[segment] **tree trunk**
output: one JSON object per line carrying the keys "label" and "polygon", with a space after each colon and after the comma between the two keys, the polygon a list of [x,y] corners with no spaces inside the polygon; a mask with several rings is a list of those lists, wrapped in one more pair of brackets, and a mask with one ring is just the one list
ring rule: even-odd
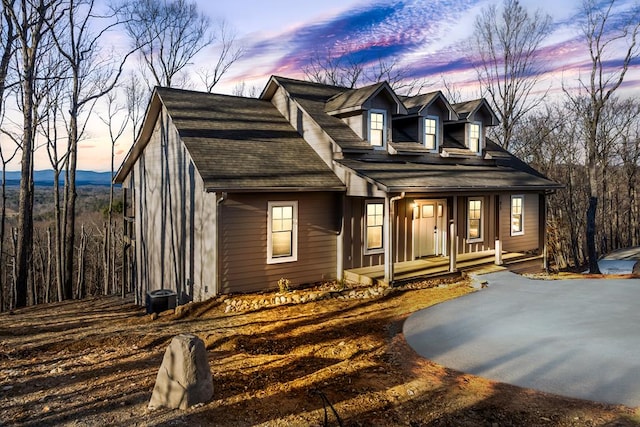
{"label": "tree trunk", "polygon": [[596,214],[598,199],[597,197],[591,196],[589,199],[589,204],[587,212],[587,227],[586,231],[587,237],[587,243],[589,266],[589,272],[593,274],[600,274],[600,272],[597,261],[596,238]]}
{"label": "tree trunk", "polygon": [[80,245],[78,251],[78,269],[77,292],[77,296],[79,300],[84,297],[85,293],[84,289],[85,285],[84,275],[85,271],[85,259],[86,245],[87,237],[85,231],[83,224],[81,228],[81,232]]}
{"label": "tree trunk", "polygon": [[64,263],[63,286],[65,299],[72,299],[73,291],[73,283],[72,279],[74,262],[75,224],[75,210],[77,194],[76,189],[77,148],[77,138],[78,134],[77,121],[77,110],[71,113],[70,117],[69,160],[67,174],[67,178],[65,182],[66,192],[66,204],[65,208],[66,218],[64,238]]}

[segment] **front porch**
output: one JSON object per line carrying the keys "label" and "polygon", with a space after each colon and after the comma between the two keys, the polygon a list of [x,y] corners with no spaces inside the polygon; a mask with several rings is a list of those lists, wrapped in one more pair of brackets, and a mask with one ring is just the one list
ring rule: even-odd
{"label": "front porch", "polygon": [[[394,282],[401,282],[418,279],[436,278],[452,274],[467,274],[471,272],[489,272],[509,269],[516,272],[543,271],[543,259],[542,255],[529,256],[523,253],[511,252],[502,252],[502,265],[495,265],[496,254],[494,250],[486,250],[486,251],[458,254],[456,258],[456,264],[457,272],[450,272],[449,257],[443,256],[428,257],[404,262],[394,263]],[[384,264],[347,270],[344,271],[344,279],[349,282],[366,285],[381,284],[387,284],[384,279]]]}

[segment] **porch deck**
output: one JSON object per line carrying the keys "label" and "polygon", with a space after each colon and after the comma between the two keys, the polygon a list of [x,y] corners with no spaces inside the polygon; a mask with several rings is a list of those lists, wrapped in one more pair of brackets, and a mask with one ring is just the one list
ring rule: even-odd
{"label": "porch deck", "polygon": [[[457,267],[458,273],[449,273],[449,258],[442,256],[432,257],[397,263],[394,264],[394,281],[399,282],[423,278],[434,278],[453,274],[474,272],[479,273],[485,273],[504,270],[525,271],[542,270],[542,256],[528,256],[522,253],[506,252],[502,255],[503,265],[495,265],[495,254],[493,250],[477,252],[457,255]],[[344,277],[346,281],[365,285],[384,284],[384,265],[367,267],[345,270]]]}

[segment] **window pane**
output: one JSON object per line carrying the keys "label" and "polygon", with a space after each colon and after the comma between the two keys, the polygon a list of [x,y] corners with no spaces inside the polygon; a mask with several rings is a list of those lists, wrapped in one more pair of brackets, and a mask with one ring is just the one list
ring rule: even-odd
{"label": "window pane", "polygon": [[468,223],[468,239],[482,239],[482,200],[469,200]]}
{"label": "window pane", "polygon": [[367,249],[375,249],[382,248],[382,226],[372,226],[367,228]]}
{"label": "window pane", "polygon": [[469,220],[469,238],[472,239],[476,238],[480,238],[480,220],[478,219],[473,219]]}
{"label": "window pane", "polygon": [[371,129],[382,130],[384,127],[384,115],[381,113],[371,113]]}
{"label": "window pane", "polygon": [[272,210],[272,216],[274,220],[277,220],[282,219],[283,215],[283,208],[281,207],[273,207]]}
{"label": "window pane", "polygon": [[292,254],[291,250],[292,246],[291,235],[293,234],[289,231],[282,232],[272,232],[272,257],[289,256]]}
{"label": "window pane", "polygon": [[523,198],[520,196],[516,197],[512,197],[511,202],[512,200],[511,215],[511,227],[512,233],[521,233],[523,230],[523,219],[522,215],[523,203]]}
{"label": "window pane", "polygon": [[282,210],[282,218],[287,219],[292,219],[293,215],[293,207],[291,206],[285,206],[281,208]]}
{"label": "window pane", "polygon": [[432,205],[423,205],[422,208],[422,217],[425,218],[430,218],[434,216],[434,206]]}
{"label": "window pane", "polygon": [[520,232],[522,231],[522,227],[521,216],[519,215],[513,215],[512,218],[512,232]]}
{"label": "window pane", "polygon": [[424,124],[425,128],[425,136],[424,134],[425,147],[429,149],[435,149],[436,145],[437,125],[437,120],[429,118],[425,118]]}
{"label": "window pane", "polygon": [[477,124],[470,124],[469,137],[469,149],[474,152],[478,152],[480,147],[479,148],[480,136],[480,126]]}
{"label": "window pane", "polygon": [[384,146],[384,113],[370,113],[370,127],[369,131],[370,141],[371,145],[376,146]]}
{"label": "window pane", "polygon": [[384,205],[381,203],[366,203],[366,235],[367,249],[377,249],[382,248],[384,213]]}

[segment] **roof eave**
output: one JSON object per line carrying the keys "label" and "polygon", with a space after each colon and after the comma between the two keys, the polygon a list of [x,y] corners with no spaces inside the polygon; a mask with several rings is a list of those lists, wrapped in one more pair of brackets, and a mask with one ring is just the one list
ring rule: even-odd
{"label": "roof eave", "polygon": [[136,138],[129,150],[113,179],[114,183],[122,184],[128,175],[131,169],[143,151],[151,136],[158,115],[161,109],[162,102],[159,95],[156,87],[154,89],[146,109],[143,122],[139,130]]}
{"label": "roof eave", "polygon": [[507,191],[511,192],[518,191],[540,191],[553,190],[563,188],[563,185],[542,185],[538,186],[512,186],[502,187],[480,186],[464,186],[452,187],[448,186],[436,187],[418,187],[396,186],[385,186],[388,192],[405,192],[409,193],[416,192],[422,193],[437,192],[449,192],[458,193],[465,192],[494,191]]}
{"label": "roof eave", "polygon": [[262,187],[258,186],[254,187],[214,186],[210,185],[205,185],[205,192],[219,192],[238,193],[261,192],[272,192],[276,193],[297,192],[346,192],[346,186],[313,187]]}

